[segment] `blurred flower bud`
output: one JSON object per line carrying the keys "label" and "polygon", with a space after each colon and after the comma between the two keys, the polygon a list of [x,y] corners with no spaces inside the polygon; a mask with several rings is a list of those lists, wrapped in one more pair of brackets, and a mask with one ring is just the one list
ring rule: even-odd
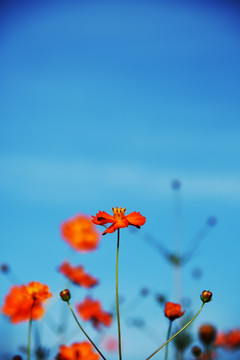
{"label": "blurred flower bud", "polygon": [[204,290],[200,296],[201,299],[203,303],[206,303],[211,301],[212,297],[212,293],[209,291]]}
{"label": "blurred flower bud", "polygon": [[172,253],[174,254],[169,254],[168,257],[169,262],[173,265],[176,266],[180,266],[182,263],[182,257],[180,255],[176,254]]}
{"label": "blurred flower bud", "polygon": [[156,297],[157,303],[158,301],[161,305],[166,303],[166,297],[162,294],[157,294]]}
{"label": "blurred flower bud", "polygon": [[1,264],[0,269],[1,267],[1,272],[4,273],[8,273],[9,271],[10,270],[8,265],[6,264]]}
{"label": "blurred flower bud", "polygon": [[207,225],[211,227],[215,226],[217,223],[217,218],[213,216],[210,216],[207,220]]}
{"label": "blurred flower bud", "polygon": [[35,349],[35,353],[36,359],[40,360],[44,360],[49,358],[50,349],[40,346],[39,346]]}
{"label": "blurred flower bud", "polygon": [[149,293],[149,289],[147,288],[142,288],[140,291],[140,295],[143,296],[147,296]]}
{"label": "blurred flower bud", "polygon": [[181,183],[178,179],[174,179],[171,183],[171,185],[172,189],[176,190],[180,189],[181,185]]}
{"label": "blurred flower bud", "polygon": [[63,301],[69,301],[71,297],[70,291],[67,289],[64,290],[60,292],[60,296]]}
{"label": "blurred flower bud", "polygon": [[209,324],[203,324],[199,329],[199,338],[201,342],[205,345],[210,345],[215,341],[217,333],[216,329],[213,325]]}
{"label": "blurred flower bud", "polygon": [[200,356],[202,352],[201,348],[198,346],[193,346],[191,350],[193,355],[196,357],[200,357]]}

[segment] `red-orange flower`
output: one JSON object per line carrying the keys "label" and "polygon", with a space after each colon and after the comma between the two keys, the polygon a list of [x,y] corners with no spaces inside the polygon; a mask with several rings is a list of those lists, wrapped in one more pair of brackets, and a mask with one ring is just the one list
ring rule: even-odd
{"label": "red-orange flower", "polygon": [[144,225],[146,221],[146,218],[139,213],[141,212],[135,212],[135,211],[127,215],[125,215],[126,208],[121,208],[115,207],[117,208],[112,208],[113,212],[113,216],[108,214],[104,211],[100,211],[95,215],[97,216],[92,216],[92,222],[95,224],[104,226],[109,223],[113,224],[112,225],[104,231],[102,235],[105,235],[107,233],[112,233],[116,230],[120,228],[124,228],[129,226],[130,225],[140,228],[140,226]]}
{"label": "red-orange flower", "polygon": [[236,329],[232,330],[227,334],[228,344],[231,349],[239,349],[240,347],[240,329]]}
{"label": "red-orange flower", "polygon": [[49,287],[38,282],[30,282],[28,285],[12,286],[9,293],[5,298],[5,302],[1,310],[3,314],[9,316],[12,323],[18,323],[22,321],[26,321],[30,319],[31,314],[32,312],[32,319],[37,320],[43,316],[44,312],[43,303],[46,299],[51,297],[52,295],[49,291]]}
{"label": "red-orange flower", "polygon": [[89,217],[85,215],[78,215],[68,220],[61,225],[61,234],[64,240],[69,243],[69,245],[78,251],[85,252],[91,251],[97,248],[100,240],[100,235],[96,228]]}
{"label": "red-orange flower", "polygon": [[216,339],[214,343],[214,346],[219,347],[226,347],[227,343],[227,338],[226,333],[218,331],[216,337]]}
{"label": "red-orange flower", "polygon": [[100,357],[98,353],[94,352],[93,347],[90,343],[86,342],[83,342],[79,343],[73,343],[72,345],[68,346],[64,345],[60,345],[59,352],[56,359],[59,360],[98,360]]}
{"label": "red-orange flower", "polygon": [[78,312],[82,319],[86,321],[90,320],[95,328],[99,329],[101,324],[105,325],[106,326],[110,326],[112,323],[112,315],[102,310],[102,307],[100,302],[96,300],[95,301],[93,300],[89,297],[87,297],[83,302],[77,305],[76,306]]}
{"label": "red-orange flower", "polygon": [[222,332],[218,332],[217,335],[216,340],[214,344],[216,346],[224,348],[228,350],[240,349],[240,329],[233,329],[226,333]]}
{"label": "red-orange flower", "polygon": [[69,279],[75,284],[79,285],[86,288],[90,288],[98,284],[98,280],[91,276],[85,272],[83,267],[79,266],[75,267],[70,265],[71,264],[67,262],[63,262],[63,264],[59,267],[59,271]]}
{"label": "red-orange flower", "polygon": [[165,306],[164,312],[166,317],[168,318],[172,321],[176,319],[181,317],[186,312],[181,310],[181,305],[170,302],[167,302]]}

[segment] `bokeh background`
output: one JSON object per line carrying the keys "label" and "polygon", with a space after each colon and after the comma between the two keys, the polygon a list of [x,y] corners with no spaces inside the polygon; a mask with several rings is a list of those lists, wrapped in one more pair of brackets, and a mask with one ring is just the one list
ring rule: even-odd
{"label": "bokeh background", "polygon": [[[86,271],[99,278],[101,284],[91,291],[92,296],[101,300],[105,310],[110,310],[114,304],[115,290],[115,270],[116,234],[105,236],[96,251],[87,254],[75,253],[60,237],[60,224],[78,213],[95,214],[99,210],[111,211],[112,206],[127,207],[127,212],[140,211],[148,220],[141,230],[134,232],[127,229],[121,232],[119,292],[128,304],[133,301],[143,287],[149,288],[149,296],[127,316],[122,319],[123,352],[129,360],[144,359],[165,339],[168,322],[155,298],[156,294],[163,294],[171,301],[177,301],[181,290],[186,310],[195,314],[200,305],[199,295],[204,289],[213,291],[214,297],[191,328],[197,344],[197,328],[205,322],[210,322],[219,329],[226,330],[239,326],[239,266],[240,142],[240,65],[240,7],[238,1],[160,1],[116,1],[10,1],[1,1],[0,14],[0,107],[1,129],[0,151],[1,173],[0,181],[1,239],[0,262],[8,264],[21,284],[34,280],[48,284],[54,296],[47,309],[55,323],[64,320],[69,331],[62,340],[67,344],[84,339],[71,319],[67,319],[68,310],[57,294],[66,286],[66,280],[56,270],[65,258],[86,267]],[[12,325],[1,315],[1,329],[0,346],[2,356],[17,353],[20,345],[26,345],[27,324]],[[150,234],[173,253],[190,249],[200,231],[207,231],[179,275],[153,244],[146,240],[146,234]],[[44,320],[40,328],[42,344],[52,348],[51,359],[57,353],[58,335]],[[9,278],[1,274],[1,306],[10,287]],[[73,304],[82,300],[86,294],[86,290],[71,286]],[[132,325],[135,318],[144,320],[147,325],[141,328]],[[175,179],[180,180],[180,189],[174,189],[171,182]],[[237,354],[222,354],[222,358],[235,359]],[[96,331],[86,324],[88,332],[96,337]],[[107,333],[117,336],[115,324]],[[208,218],[217,219],[215,226],[209,226]]]}

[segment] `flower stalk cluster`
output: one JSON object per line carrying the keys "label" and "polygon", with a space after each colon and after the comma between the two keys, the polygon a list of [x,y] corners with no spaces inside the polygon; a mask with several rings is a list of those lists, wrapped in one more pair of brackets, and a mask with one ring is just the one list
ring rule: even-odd
{"label": "flower stalk cluster", "polygon": [[[114,207],[112,216],[104,211],[100,211],[91,219],[83,215],[79,215],[69,220],[62,224],[61,229],[62,236],[65,241],[76,250],[82,252],[95,250],[99,244],[100,235],[94,226],[99,224],[105,228],[103,235],[110,234],[117,231],[116,270],[116,312],[118,335],[118,348],[119,360],[122,360],[122,346],[119,301],[119,260],[120,238],[120,229],[130,226],[140,229],[146,222],[146,218],[138,212],[135,211],[125,216],[126,208],[118,207]],[[49,291],[48,286],[35,281],[26,285],[16,286],[12,287],[9,294],[5,297],[5,302],[2,308],[2,313],[9,316],[11,323],[18,323],[24,321],[29,321],[28,332],[27,360],[30,360],[31,354],[31,341],[32,321],[42,318],[44,311],[44,302],[53,295]],[[82,327],[70,303],[71,295],[69,289],[65,289],[60,292],[60,297],[68,306],[72,315],[78,326],[89,342],[75,343],[70,346],[61,345],[59,349],[59,353],[56,358],[58,360],[99,360],[99,357],[106,360],[106,358],[94,342]],[[193,318],[186,323],[179,331],[171,335],[173,321],[177,320],[183,316],[185,312],[180,305],[172,302],[166,302],[164,311],[165,317],[169,320],[169,324],[166,341],[144,360],[149,360],[161,350],[165,347],[165,360],[168,358],[168,344],[194,321],[203,309],[204,305],[212,300],[212,293],[208,290],[204,290],[200,296],[202,303],[200,308]],[[103,310],[100,302],[88,296],[84,301],[76,305],[78,315],[85,321],[90,321],[97,331],[101,326],[111,326],[113,319],[111,314]],[[86,288],[91,288],[98,284],[98,280],[84,271],[83,265],[75,266],[66,261],[57,269],[74,284]],[[207,346],[215,341],[216,337],[216,332],[210,333],[210,327],[204,327],[201,334],[201,341]],[[199,350],[195,347],[192,351],[195,356],[200,356]],[[4,266],[2,271],[8,271]],[[141,295],[146,296],[146,291]]]}

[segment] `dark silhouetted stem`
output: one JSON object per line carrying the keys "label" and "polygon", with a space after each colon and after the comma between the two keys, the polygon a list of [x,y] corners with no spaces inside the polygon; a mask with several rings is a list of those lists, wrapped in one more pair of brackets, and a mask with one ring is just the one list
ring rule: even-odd
{"label": "dark silhouetted stem", "polygon": [[81,330],[93,346],[103,359],[106,360],[106,359],[101,352],[94,343],[84,330],[78,320],[68,300],[67,302],[69,307],[76,322]]}
{"label": "dark silhouetted stem", "polygon": [[206,346],[205,349],[206,356],[207,360],[211,360],[211,351],[209,346]]}
{"label": "dark silhouetted stem", "polygon": [[32,320],[32,316],[33,308],[35,304],[35,299],[33,299],[33,303],[31,308],[30,315],[28,330],[28,338],[27,353],[27,360],[30,360],[30,354],[31,350],[30,352],[31,346],[31,336]]}
{"label": "dark silhouetted stem", "polygon": [[121,345],[121,337],[120,320],[119,305],[118,288],[118,267],[119,249],[120,231],[120,229],[118,229],[117,242],[117,247],[116,264],[116,305],[117,315],[118,333],[118,338],[119,356],[119,360],[122,360]]}

